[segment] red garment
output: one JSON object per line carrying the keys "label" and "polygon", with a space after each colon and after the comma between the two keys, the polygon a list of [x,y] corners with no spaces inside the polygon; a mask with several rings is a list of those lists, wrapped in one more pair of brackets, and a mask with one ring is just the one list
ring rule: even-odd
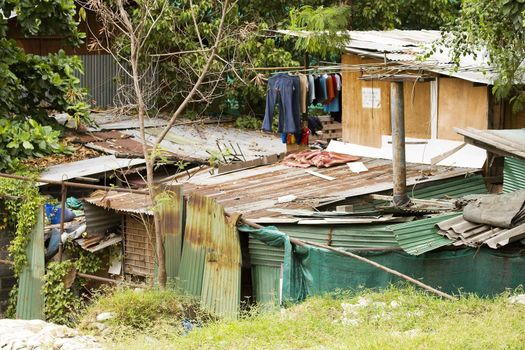
{"label": "red garment", "polygon": [[330,75],[328,75],[326,80],[327,96],[328,97],[326,101],[324,101],[325,106],[326,105],[330,104],[335,97],[334,85],[333,80],[334,80],[332,76]]}

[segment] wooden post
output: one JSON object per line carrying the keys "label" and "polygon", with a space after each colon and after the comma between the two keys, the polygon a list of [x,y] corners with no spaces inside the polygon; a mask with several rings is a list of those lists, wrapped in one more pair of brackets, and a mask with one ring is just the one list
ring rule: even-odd
{"label": "wooden post", "polygon": [[391,113],[392,135],[393,163],[393,204],[396,206],[404,206],[409,205],[410,201],[406,191],[406,168],[405,145],[404,104],[403,81],[393,81],[391,84]]}

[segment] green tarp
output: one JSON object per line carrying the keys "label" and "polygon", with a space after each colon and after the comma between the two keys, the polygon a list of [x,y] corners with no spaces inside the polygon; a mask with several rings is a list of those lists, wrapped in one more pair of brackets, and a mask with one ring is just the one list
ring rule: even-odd
{"label": "green tarp", "polygon": [[[484,296],[500,293],[509,288],[515,288],[525,283],[525,257],[520,249],[513,249],[509,247],[503,251],[486,248],[435,251],[415,256],[400,251],[378,252],[359,252],[360,255],[410,276],[447,293],[469,292]],[[288,236],[271,226],[260,229],[256,229],[243,225],[238,229],[272,246],[284,246],[282,301],[299,301],[310,295],[321,294],[339,289],[384,288],[393,283],[400,282],[400,278],[355,259],[330,251],[310,246],[296,246],[290,243]],[[276,280],[267,287],[275,292]],[[267,286],[256,286],[255,290],[263,292]],[[279,276],[274,272],[270,272],[274,276]],[[274,299],[278,301],[278,293]]]}

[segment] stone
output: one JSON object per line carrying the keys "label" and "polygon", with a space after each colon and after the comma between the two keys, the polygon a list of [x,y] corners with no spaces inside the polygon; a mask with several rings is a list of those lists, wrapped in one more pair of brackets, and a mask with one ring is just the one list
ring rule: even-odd
{"label": "stone", "polygon": [[111,312],[104,312],[97,315],[96,319],[98,322],[102,322],[110,319],[114,317],[113,313]]}

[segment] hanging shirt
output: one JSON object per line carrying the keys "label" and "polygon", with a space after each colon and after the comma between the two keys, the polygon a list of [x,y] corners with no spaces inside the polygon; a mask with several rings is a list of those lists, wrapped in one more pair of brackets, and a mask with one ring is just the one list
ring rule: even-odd
{"label": "hanging shirt", "polygon": [[298,74],[298,75],[300,82],[300,91],[299,95],[300,99],[300,103],[301,113],[306,113],[307,109],[307,104],[308,84],[308,79],[306,75],[302,74]]}
{"label": "hanging shirt", "polygon": [[326,80],[327,99],[324,102],[324,104],[328,104],[332,102],[332,101],[335,97],[335,94],[333,80],[331,75],[327,75]]}
{"label": "hanging shirt", "polygon": [[309,91],[308,98],[308,102],[307,100],[308,105],[312,104],[316,97],[315,96],[315,85],[314,76],[310,74],[308,76],[308,93]]}
{"label": "hanging shirt", "polygon": [[321,99],[318,99],[318,103],[323,103],[323,105],[328,98],[327,87],[326,81],[328,76],[326,75],[322,75],[319,80],[321,89]]}
{"label": "hanging shirt", "polygon": [[313,102],[315,104],[321,103],[323,98],[323,92],[322,88],[321,79],[319,76],[314,76],[315,97],[315,98]]}

